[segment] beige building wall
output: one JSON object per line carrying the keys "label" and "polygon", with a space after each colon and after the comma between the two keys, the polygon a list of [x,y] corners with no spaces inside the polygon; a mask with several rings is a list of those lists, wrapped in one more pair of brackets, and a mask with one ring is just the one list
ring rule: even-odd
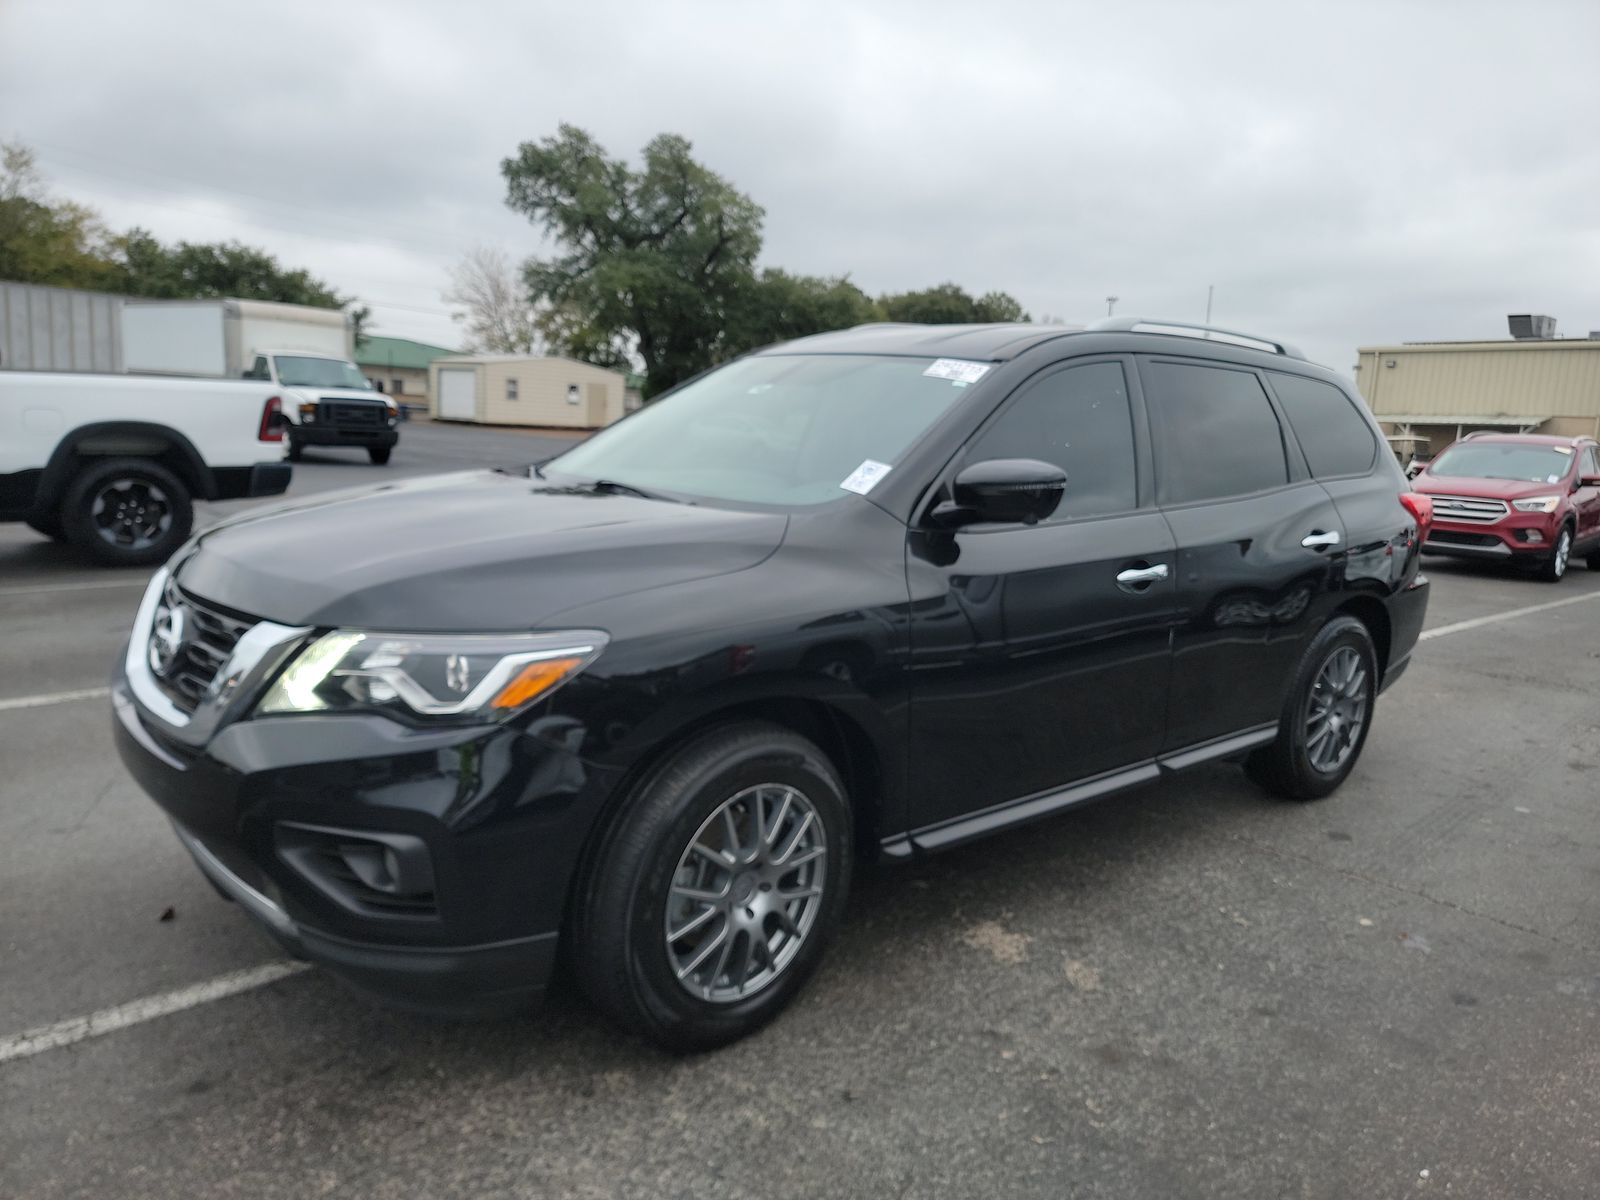
{"label": "beige building wall", "polygon": [[[429,402],[430,390],[430,372],[424,369],[358,364],[366,376],[381,385],[381,390],[386,394],[392,396],[398,395],[401,400],[408,403],[425,404]],[[394,384],[397,379],[403,383],[403,391],[397,393]]]}
{"label": "beige building wall", "polygon": [[[506,358],[465,356],[438,360],[432,365],[430,395],[437,395],[437,371],[441,368],[476,367],[478,374],[476,419],[483,423],[561,428],[601,428],[624,416],[625,375],[565,358]],[[576,403],[569,402],[570,389],[576,387]]]}
{"label": "beige building wall", "polygon": [[1391,440],[1403,458],[1414,449],[1436,454],[1461,434],[1478,428],[1515,432],[1521,430],[1565,436],[1600,436],[1600,340],[1566,339],[1368,347],[1358,350],[1357,383],[1362,395],[1389,435],[1410,434],[1416,441]]}

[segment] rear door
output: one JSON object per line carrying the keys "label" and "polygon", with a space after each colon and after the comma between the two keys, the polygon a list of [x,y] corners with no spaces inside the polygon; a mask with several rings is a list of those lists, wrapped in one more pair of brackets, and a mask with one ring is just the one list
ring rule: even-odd
{"label": "rear door", "polygon": [[1277,721],[1287,685],[1307,642],[1326,615],[1344,559],[1345,529],[1333,500],[1290,449],[1279,414],[1258,372],[1250,367],[1168,357],[1140,356],[1139,369],[1148,410],[1155,461],[1157,497],[1177,543],[1176,588],[1183,619],[1176,629],[1165,750],[1177,750]]}

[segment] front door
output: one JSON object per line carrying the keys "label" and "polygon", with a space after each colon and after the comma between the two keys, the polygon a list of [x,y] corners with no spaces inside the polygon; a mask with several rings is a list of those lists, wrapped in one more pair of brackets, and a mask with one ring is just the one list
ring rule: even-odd
{"label": "front door", "polygon": [[1583,480],[1587,478],[1600,478],[1600,449],[1590,446],[1582,451],[1575,481],[1578,485],[1572,496],[1572,501],[1576,514],[1577,525],[1576,544],[1590,554],[1600,551],[1600,487],[1583,485]]}
{"label": "front door", "polygon": [[1129,392],[1126,361],[1103,359],[1048,369],[1022,385],[978,434],[954,466],[993,459],[1032,458],[1060,465],[1068,475],[1065,497],[1053,518],[1033,525],[972,525],[953,532],[912,532],[907,554],[912,601],[911,824],[922,829],[1025,796],[1047,793],[1085,778],[1152,757],[1162,742],[1174,601],[1174,542],[1165,519],[1148,502],[1149,481],[1140,477],[1134,429],[1139,414]]}
{"label": "front door", "polygon": [[1155,454],[1158,498],[1177,542],[1176,586],[1183,617],[1175,630],[1170,704],[1164,749],[1175,750],[1278,721],[1290,678],[1310,637],[1323,622],[1345,562],[1345,528],[1331,496],[1299,463],[1292,466],[1280,420],[1255,370],[1208,363],[1152,358],[1139,361]]}

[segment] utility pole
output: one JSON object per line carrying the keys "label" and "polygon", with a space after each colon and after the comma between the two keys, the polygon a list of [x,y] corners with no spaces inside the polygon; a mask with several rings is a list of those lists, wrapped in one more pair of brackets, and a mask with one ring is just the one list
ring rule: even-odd
{"label": "utility pole", "polygon": [[1204,324],[1210,325],[1212,316],[1214,285],[1208,285],[1208,291]]}
{"label": "utility pole", "polygon": [[1115,303],[1121,298],[1114,295],[1107,296],[1107,316],[1110,317],[1113,313]]}

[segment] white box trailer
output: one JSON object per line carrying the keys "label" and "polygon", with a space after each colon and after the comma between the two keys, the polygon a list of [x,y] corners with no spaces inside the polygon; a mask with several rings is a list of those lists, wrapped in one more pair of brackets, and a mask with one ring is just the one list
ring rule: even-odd
{"label": "white box trailer", "polygon": [[256,355],[267,350],[300,351],[347,360],[353,356],[353,330],[348,316],[339,310],[271,302],[226,299],[186,301],[128,299],[121,307],[122,368],[130,373],[239,378],[249,369]]}

